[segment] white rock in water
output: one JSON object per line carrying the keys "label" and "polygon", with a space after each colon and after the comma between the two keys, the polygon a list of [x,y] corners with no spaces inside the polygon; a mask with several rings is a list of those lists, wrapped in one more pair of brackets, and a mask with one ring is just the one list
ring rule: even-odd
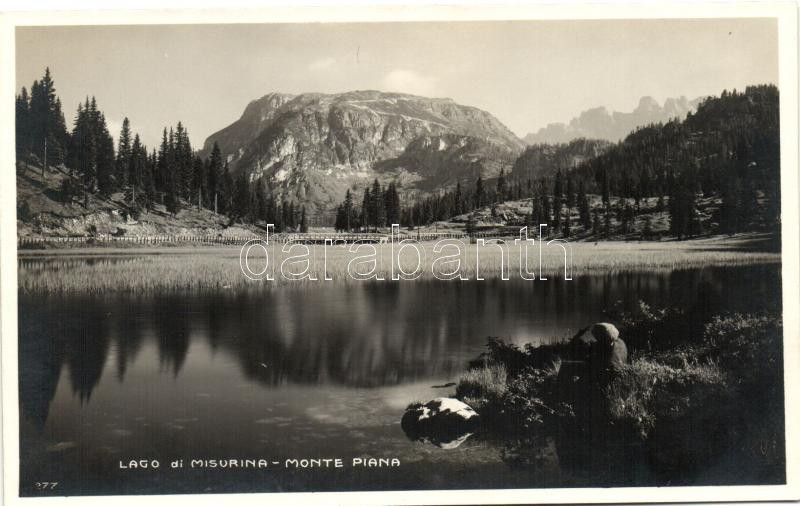
{"label": "white rock in water", "polygon": [[474,416],[478,416],[476,412],[468,405],[454,398],[450,398],[440,397],[429,402],[423,406],[423,415],[420,416],[420,419],[427,417],[442,415],[446,415],[449,413],[456,415],[466,420],[468,420]]}
{"label": "white rock in water", "polygon": [[[409,406],[401,421],[401,425],[408,437],[414,440],[421,440],[430,442],[444,448],[455,448],[469,436],[478,426],[479,415],[468,405],[456,399],[443,397],[432,400],[425,404],[416,403]],[[457,444],[450,444],[457,441]]]}

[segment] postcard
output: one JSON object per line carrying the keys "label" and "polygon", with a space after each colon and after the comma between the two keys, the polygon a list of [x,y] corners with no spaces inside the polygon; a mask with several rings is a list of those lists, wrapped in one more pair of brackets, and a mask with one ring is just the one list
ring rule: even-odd
{"label": "postcard", "polygon": [[798,300],[797,4],[732,2],[721,4],[598,4],[578,6],[343,6],[217,10],[8,13],[2,17],[2,320],[4,491],[7,504],[269,503],[404,504],[754,500],[800,499],[797,468]]}

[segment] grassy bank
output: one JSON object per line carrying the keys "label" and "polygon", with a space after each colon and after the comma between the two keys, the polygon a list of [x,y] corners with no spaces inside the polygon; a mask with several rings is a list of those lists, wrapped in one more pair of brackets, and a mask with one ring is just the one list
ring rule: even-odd
{"label": "grassy bank", "polygon": [[497,340],[490,341],[488,350],[457,383],[457,396],[477,409],[484,419],[484,429],[496,437],[507,439],[518,459],[537,453],[535,447],[549,437],[561,441],[563,447],[584,447],[580,465],[601,455],[610,456],[599,468],[617,473],[632,453],[640,452],[651,479],[672,484],[736,483],[741,484],[780,483],[785,476],[782,344],[781,318],[773,315],[732,314],[704,317],[697,311],[665,310],[655,312],[643,304],[639,313],[619,316],[622,336],[632,352],[630,362],[604,385],[586,385],[577,380],[570,361],[571,344],[519,348]]}
{"label": "grassy bank", "polygon": [[[127,291],[131,292],[201,290],[259,290],[284,285],[298,285],[323,282],[326,272],[330,283],[355,282],[351,274],[365,274],[373,268],[372,259],[376,263],[375,274],[385,280],[391,279],[392,254],[390,245],[374,245],[376,255],[361,265],[350,264],[356,257],[373,253],[373,246],[364,246],[356,252],[344,247],[308,246],[308,273],[317,280],[291,280],[281,275],[280,266],[288,256],[305,254],[304,246],[285,253],[279,246],[270,252],[274,281],[251,281],[241,272],[239,247],[187,247],[110,249],[106,248],[19,251],[19,289],[24,292],[38,293]],[[719,237],[693,241],[572,243],[568,245],[571,256],[571,276],[575,278],[584,274],[621,271],[670,271],[707,266],[725,266],[778,263],[780,254],[747,250],[747,239]],[[501,247],[496,244],[472,245],[460,243],[460,272],[463,278],[474,280],[479,276],[485,279],[520,278],[521,245],[509,244]],[[528,251],[528,270],[551,279],[564,278],[564,249],[554,245],[544,247],[540,255],[538,243]],[[458,252],[453,246],[435,252],[436,242],[418,243],[423,257],[420,279],[436,279],[432,267],[435,259]],[[403,248],[398,261],[406,271],[412,271],[417,263],[417,253],[410,248]],[[257,248],[252,251],[250,267],[255,273],[265,267],[264,252]],[[293,266],[286,265],[285,272],[299,273],[306,269],[305,261]],[[444,265],[439,262],[437,272],[455,271],[455,263]]]}

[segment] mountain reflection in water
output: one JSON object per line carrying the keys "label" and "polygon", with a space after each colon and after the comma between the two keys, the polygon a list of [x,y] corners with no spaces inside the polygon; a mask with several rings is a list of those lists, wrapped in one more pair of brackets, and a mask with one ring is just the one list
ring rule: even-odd
{"label": "mountain reflection in water", "polygon": [[[702,285],[712,309],[738,310],[780,307],[780,273],[778,265],[741,268],[711,268],[655,274],[623,273],[577,277],[572,281],[395,282],[318,285],[248,293],[187,294],[19,295],[20,405],[25,445],[37,441],[54,446],[68,436],[84,447],[96,444],[93,428],[113,425],[116,437],[124,436],[137,418],[153,417],[145,431],[149,440],[158,440],[154,423],[166,428],[193,422],[196,432],[185,429],[180,439],[168,439],[180,451],[211,452],[211,439],[240,438],[244,448],[253,441],[275,446],[279,444],[254,432],[260,421],[247,409],[256,394],[253,386],[265,393],[312,387],[316,394],[334,396],[339,404],[365,407],[347,393],[364,399],[364,391],[415,385],[411,390],[392,390],[393,402],[369,407],[380,423],[391,427],[392,445],[407,445],[397,424],[407,403],[448,393],[429,387],[456,379],[469,360],[482,352],[488,336],[502,336],[519,343],[565,339],[587,324],[600,320],[614,306],[632,310],[641,299],[655,307],[694,304]],[[277,410],[263,421],[290,430],[299,413],[311,423],[338,423],[344,428],[326,443],[348,449],[358,435],[348,424],[356,414],[337,411],[309,395],[281,396],[281,411],[296,413],[293,418]],[[177,418],[174,395],[200,396],[218,391],[225,396],[227,424],[213,419],[214,405],[201,412],[196,396],[183,400]],[[110,392],[131,398],[111,400]],[[231,430],[237,417],[242,433]],[[174,394],[178,379],[183,389]]]}

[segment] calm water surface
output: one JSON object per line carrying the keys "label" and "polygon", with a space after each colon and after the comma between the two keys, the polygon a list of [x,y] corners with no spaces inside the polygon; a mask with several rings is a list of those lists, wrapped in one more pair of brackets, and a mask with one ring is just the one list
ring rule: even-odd
{"label": "calm water surface", "polygon": [[[243,294],[102,295],[20,296],[21,492],[25,495],[340,490],[526,487],[592,485],[560,465],[555,449],[534,468],[519,465],[506,445],[477,435],[451,451],[406,439],[399,422],[406,406],[413,401],[453,394],[453,388],[432,388],[455,380],[470,359],[482,352],[488,336],[503,336],[519,344],[568,338],[580,328],[601,319],[613,306],[630,309],[641,299],[655,306],[692,306],[702,290],[717,310],[753,310],[780,307],[780,273],[778,265],[732,268],[708,268],[664,274],[627,273],[579,277],[572,281],[431,282],[325,285]],[[186,466],[189,459],[262,458],[281,463],[288,458],[342,458],[344,469],[289,470],[277,466],[266,469],[169,469],[170,460],[183,458]],[[352,469],[349,461],[366,457],[399,458],[400,468]],[[120,470],[119,463],[134,459],[159,459],[160,470]],[[58,489],[45,493],[35,488],[38,481],[59,482]],[[26,260],[25,268],[58,268],[57,264]]]}

